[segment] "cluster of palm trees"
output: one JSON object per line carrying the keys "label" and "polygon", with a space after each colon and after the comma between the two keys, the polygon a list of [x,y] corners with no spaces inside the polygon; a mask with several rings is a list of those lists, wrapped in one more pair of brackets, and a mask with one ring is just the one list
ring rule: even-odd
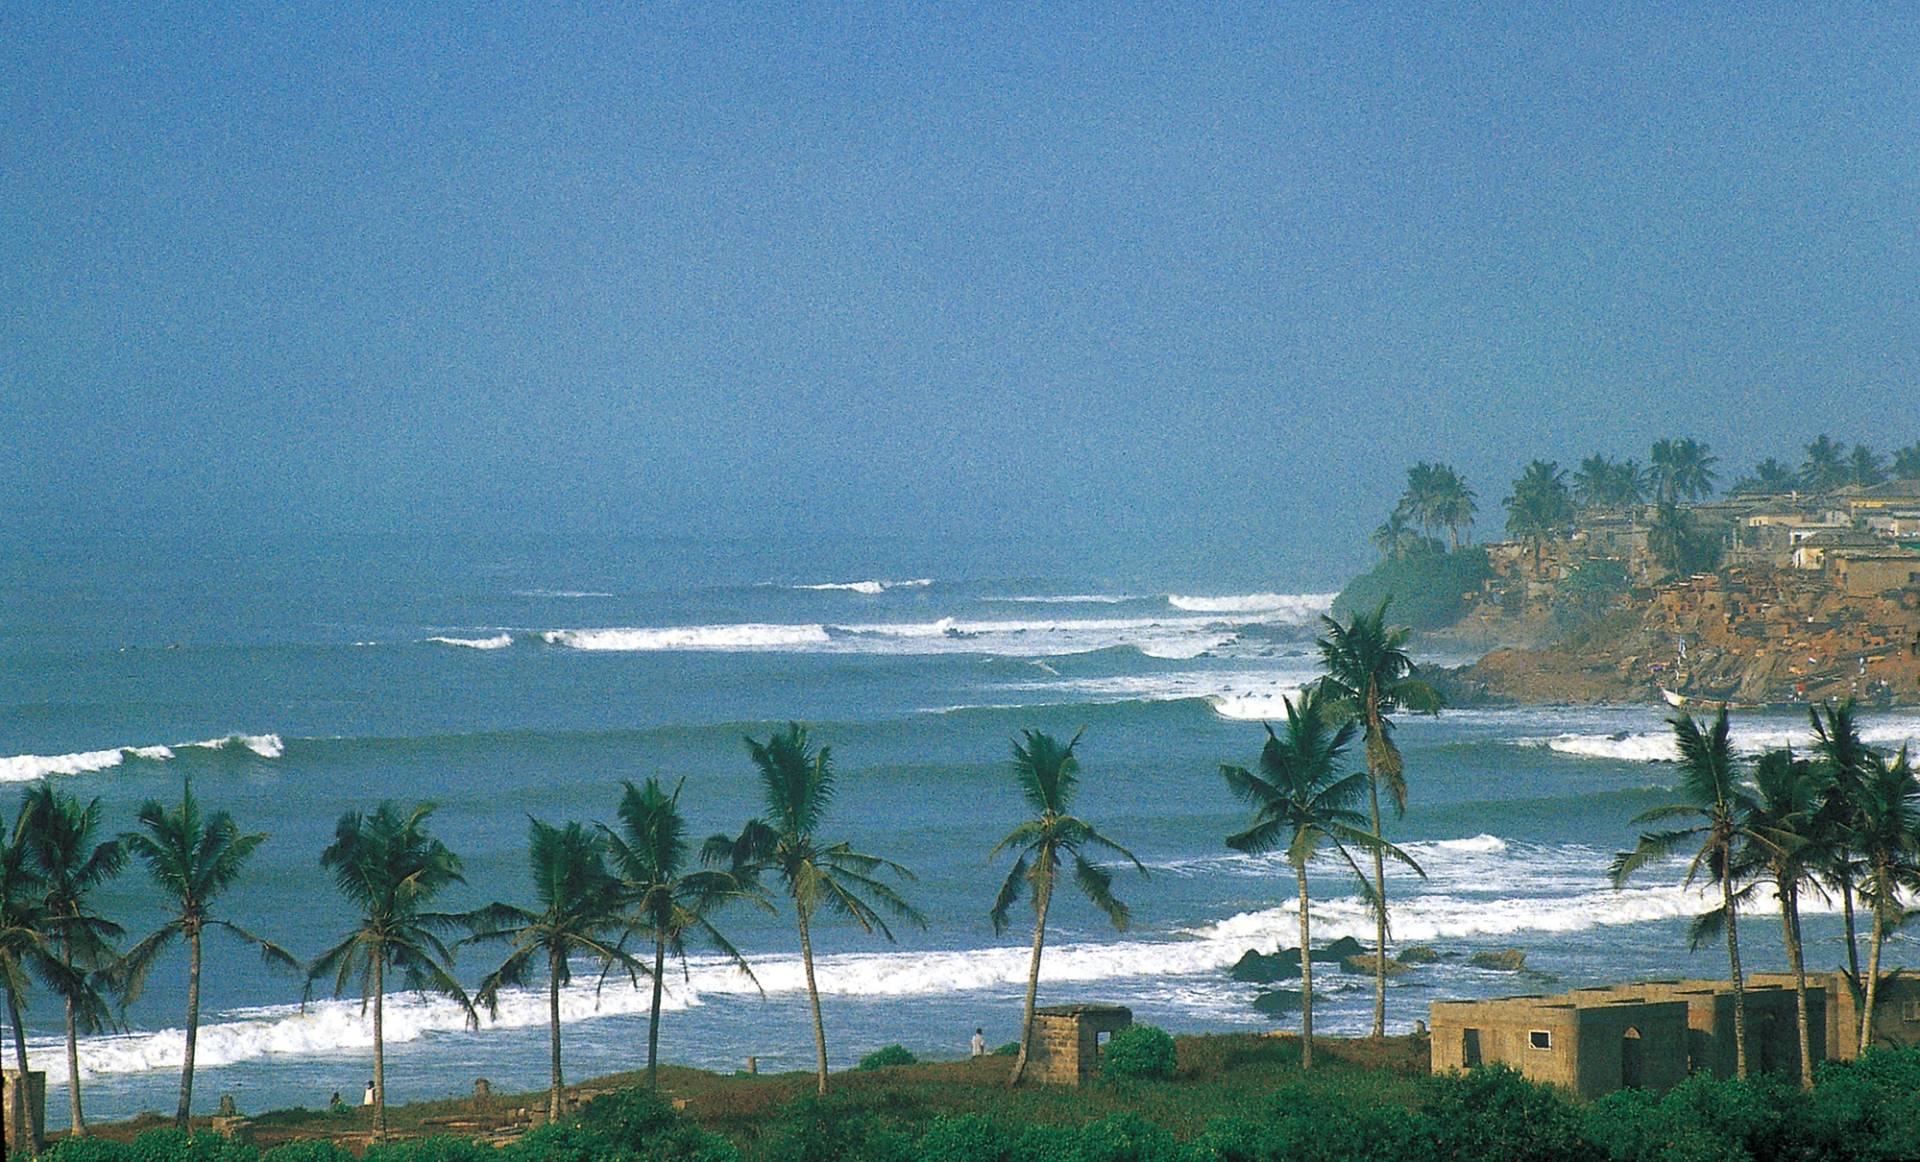
{"label": "cluster of palm trees", "polygon": [[[1401,535],[1437,542],[1439,530],[1447,530],[1452,548],[1460,546],[1478,511],[1476,494],[1454,468],[1447,464],[1421,461],[1408,469],[1406,486],[1383,530],[1392,529],[1394,544],[1388,550],[1392,556],[1402,554],[1408,546]],[[1384,534],[1376,532],[1376,541]]]}
{"label": "cluster of palm trees", "polygon": [[[1689,934],[1693,946],[1724,937],[1734,992],[1736,1068],[1742,1078],[1747,1074],[1744,983],[1739,946],[1739,916],[1763,885],[1776,895],[1790,970],[1795,982],[1802,1086],[1812,1084],[1812,1060],[1800,904],[1810,894],[1840,897],[1849,983],[1856,996],[1859,1025],[1850,1031],[1863,1054],[1871,1045],[1884,942],[1909,915],[1900,895],[1920,889],[1920,785],[1905,747],[1890,756],[1862,743],[1852,703],[1809,710],[1815,738],[1805,758],[1785,748],[1765,752],[1745,771],[1734,753],[1725,709],[1709,724],[1682,715],[1672,721],[1679,757],[1681,802],[1645,813],[1635,823],[1667,825],[1644,833],[1633,850],[1618,854],[1610,872],[1617,887],[1642,868],[1682,853],[1689,857],[1686,883],[1704,882],[1718,897],[1718,905],[1696,918]],[[1866,905],[1869,952],[1864,970],[1860,959],[1855,897]]]}
{"label": "cluster of palm trees", "polygon": [[1920,480],[1920,441],[1896,450],[1889,459],[1867,444],[1856,444],[1852,448],[1823,434],[1804,446],[1804,457],[1798,469],[1769,456],[1733,484],[1731,491],[1743,494],[1770,495],[1799,491],[1822,493],[1849,486],[1873,486],[1889,479]]}

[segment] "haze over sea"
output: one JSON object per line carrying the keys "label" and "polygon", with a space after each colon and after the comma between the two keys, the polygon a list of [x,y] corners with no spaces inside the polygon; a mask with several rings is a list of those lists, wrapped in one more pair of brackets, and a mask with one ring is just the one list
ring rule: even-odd
{"label": "haze over sea", "polygon": [[[272,837],[229,906],[237,920],[310,956],[345,925],[345,912],[315,862],[340,812],[389,797],[438,803],[433,827],[465,858],[469,883],[452,905],[526,899],[525,820],[610,819],[620,779],[682,778],[696,836],[735,826],[757,808],[741,738],[797,717],[832,745],[843,780],[828,832],[903,861],[919,874],[909,893],[930,920],[892,945],[837,924],[819,935],[834,1067],[895,1041],[924,1056],[961,1053],[975,1025],[996,1044],[1016,1036],[1027,934],[995,938],[985,914],[1000,874],[985,858],[1019,808],[1004,768],[1010,740],[1022,727],[1087,731],[1085,812],[1147,861],[1152,878],[1120,881],[1137,923],[1120,935],[1077,900],[1056,908],[1041,997],[1125,1002],[1143,1019],[1181,1030],[1276,1028],[1225,971],[1245,950],[1292,942],[1291,879],[1278,862],[1229,854],[1220,839],[1242,819],[1215,772],[1220,762],[1253,760],[1263,719],[1315,672],[1314,632],[1338,578],[1328,565],[1270,568],[1136,549],[1131,560],[1011,544],[508,540],[339,539],[312,545],[79,539],[14,550],[0,564],[0,779],[9,798],[38,776],[103,802],[116,831],[145,797],[176,798],[182,782]],[[1394,938],[1458,952],[1516,946],[1566,985],[1717,970],[1712,952],[1684,953],[1684,918],[1698,906],[1673,869],[1616,893],[1602,876],[1634,813],[1663,801],[1672,774],[1656,708],[1466,710],[1403,722],[1413,806],[1392,832],[1427,868],[1428,880],[1398,877]],[[218,943],[208,976],[199,1086],[254,1110],[356,1096],[370,1069],[370,1031],[354,998],[299,1007],[300,984]],[[740,909],[726,925],[753,961],[765,993],[706,956],[671,981],[662,1056],[711,1068],[806,1068],[810,1047],[790,918]],[[389,1085],[397,1101],[452,1094],[480,1075],[510,1089],[545,1083],[544,1007],[537,996],[510,996],[498,1020],[470,1033],[450,1003],[406,997],[388,1009]],[[109,1118],[168,1106],[177,1083],[180,959],[172,959],[129,1013],[128,1030],[83,1041],[90,1113]],[[614,982],[576,985],[566,1001],[568,1074],[578,1079],[640,1064],[645,996]],[[1526,991],[1539,983],[1450,961],[1412,971],[1389,986],[1390,1024],[1406,1030],[1435,998]],[[1315,885],[1318,936],[1368,935],[1359,897],[1324,864]],[[1328,973],[1317,1017],[1332,1032],[1365,1031],[1369,978]],[[158,920],[144,877],[127,874],[105,893],[104,907],[137,934]],[[60,1015],[41,993],[29,1012],[31,1051],[57,1063]],[[1754,747],[1801,734],[1804,723],[1785,716],[1739,721],[1736,738]],[[1838,963],[1834,924],[1820,915],[1811,932],[1814,965]],[[1916,732],[1915,718],[1871,717],[1869,738],[1891,743]],[[1761,922],[1751,933],[1760,966],[1782,961]],[[490,967],[470,952],[460,966],[469,981]]]}

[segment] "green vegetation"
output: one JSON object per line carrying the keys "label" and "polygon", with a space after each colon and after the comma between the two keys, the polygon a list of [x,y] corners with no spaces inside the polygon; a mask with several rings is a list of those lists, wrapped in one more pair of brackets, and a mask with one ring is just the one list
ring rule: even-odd
{"label": "green vegetation", "polygon": [[1515,483],[1512,492],[1502,502],[1508,513],[1506,528],[1511,535],[1531,548],[1536,573],[1538,573],[1543,549],[1546,543],[1567,534],[1574,522],[1575,510],[1570,491],[1565,481],[1565,473],[1554,461],[1534,460]]}
{"label": "green vegetation", "polygon": [[860,1070],[867,1071],[916,1064],[918,1059],[909,1051],[899,1044],[891,1044],[862,1058],[855,1068]]}
{"label": "green vegetation", "polygon": [[1126,905],[1112,893],[1112,873],[1087,858],[1090,851],[1116,855],[1131,862],[1144,876],[1147,871],[1131,853],[1070,812],[1079,782],[1080,765],[1074,752],[1082,735],[1078,733],[1063,747],[1049,734],[1029,730],[1013,747],[1012,774],[1022,798],[1036,815],[1015,827],[989,852],[989,860],[1010,849],[1019,852],[989,912],[996,934],[1006,931],[1010,909],[1024,891],[1031,898],[1035,921],[1019,1051],[1008,1083],[1017,1084],[1022,1080],[1031,1050],[1036,999],[1048,914],[1062,863],[1071,859],[1076,887],[1104,914],[1118,931],[1126,931],[1131,916]]}
{"label": "green vegetation", "polygon": [[1335,598],[1332,608],[1334,616],[1344,619],[1390,599],[1396,616],[1417,629],[1434,629],[1453,624],[1465,610],[1469,599],[1491,575],[1486,550],[1478,545],[1447,552],[1430,543],[1427,548],[1384,558],[1373,567],[1352,579]]}
{"label": "green vegetation", "polygon": [[1102,1057],[1102,1076],[1115,1080],[1164,1080],[1173,1076],[1176,1068],[1176,1050],[1173,1038],[1162,1029],[1149,1025],[1133,1025],[1114,1034],[1108,1042]]}

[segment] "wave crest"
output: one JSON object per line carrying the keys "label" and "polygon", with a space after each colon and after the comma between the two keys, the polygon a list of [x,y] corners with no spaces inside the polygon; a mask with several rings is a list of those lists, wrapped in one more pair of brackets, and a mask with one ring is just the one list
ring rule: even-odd
{"label": "wave crest", "polygon": [[482,638],[465,638],[449,636],[435,636],[424,639],[428,643],[482,650],[491,650],[509,647],[513,644],[512,634],[502,633],[494,636]]}
{"label": "wave crest", "polygon": [[32,781],[56,775],[69,776],[92,773],[117,767],[127,760],[162,762],[174,759],[178,749],[220,749],[235,745],[264,758],[279,758],[284,752],[284,742],[278,734],[252,735],[235,734],[214,739],[168,745],[132,745],[92,751],[53,755],[26,754],[0,758],[0,782]]}
{"label": "wave crest", "polygon": [[1189,612],[1228,614],[1261,614],[1271,618],[1275,615],[1302,622],[1311,620],[1330,611],[1334,594],[1282,594],[1268,593],[1206,597],[1171,594],[1167,599],[1174,608]]}

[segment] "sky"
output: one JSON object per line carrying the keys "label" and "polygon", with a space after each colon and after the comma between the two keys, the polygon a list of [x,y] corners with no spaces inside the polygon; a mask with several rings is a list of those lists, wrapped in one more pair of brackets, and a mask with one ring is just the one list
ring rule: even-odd
{"label": "sky", "polygon": [[1479,492],[1484,536],[1511,479],[1528,459],[1638,454],[1663,434],[1704,438],[1733,473],[1823,432],[1888,448],[1920,439],[1920,13],[1911,7],[1460,6],[1421,18],[1398,6],[756,6],[695,3],[503,12],[508,6],[5,6],[0,30],[0,533],[469,532],[1153,537],[1360,554],[1413,459],[1452,461]]}

